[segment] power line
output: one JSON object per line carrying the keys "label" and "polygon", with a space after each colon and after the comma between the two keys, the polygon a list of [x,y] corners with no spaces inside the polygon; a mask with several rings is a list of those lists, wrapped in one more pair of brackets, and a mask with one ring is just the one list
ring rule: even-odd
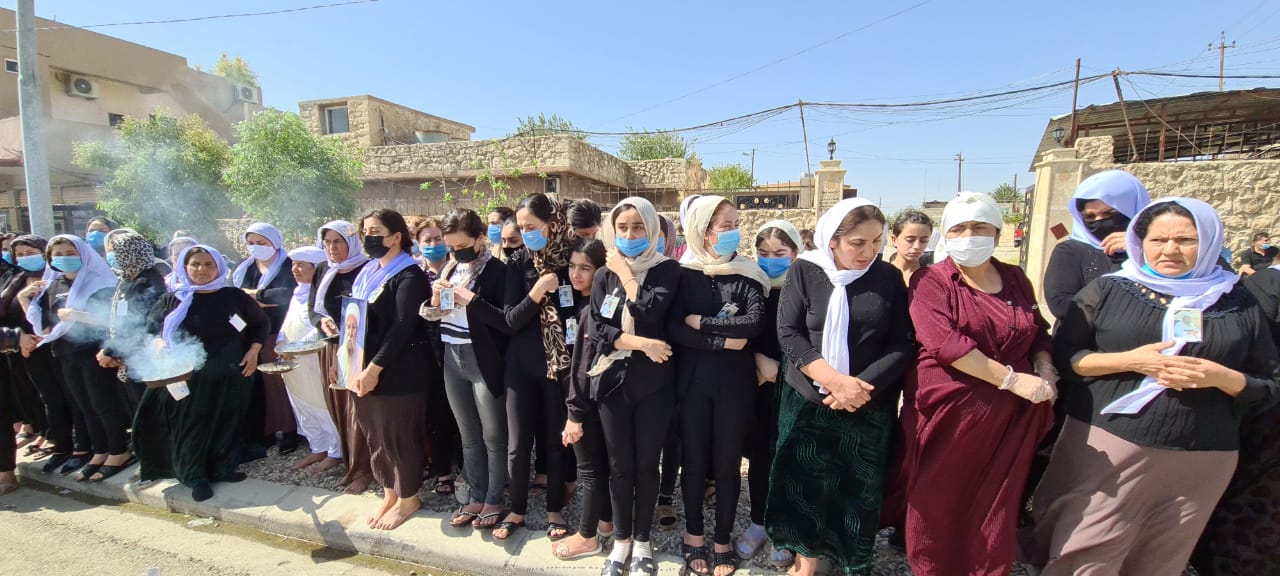
{"label": "power line", "polygon": [[[202,21],[273,15],[292,13],[377,2],[380,0],[353,0],[349,1],[269,11],[250,12],[161,20],[121,22],[74,26],[68,25],[37,28],[37,30],[60,30],[101,28],[127,26],[184,23]],[[8,34],[17,30],[3,30]]]}

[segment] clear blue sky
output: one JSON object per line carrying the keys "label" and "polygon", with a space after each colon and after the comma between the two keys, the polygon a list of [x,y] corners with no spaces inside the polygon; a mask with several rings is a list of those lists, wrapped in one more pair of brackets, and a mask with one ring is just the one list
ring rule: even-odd
{"label": "clear blue sky", "polygon": [[[1227,73],[1280,73],[1280,3],[1264,0],[1199,1],[1133,2],[1106,1],[981,3],[935,0],[861,31],[854,31],[921,1],[864,2],[810,1],[482,2],[385,1],[280,15],[186,23],[100,28],[100,32],[184,56],[209,68],[223,51],[246,58],[259,75],[267,105],[296,112],[297,101],[367,93],[478,127],[474,138],[502,137],[522,115],[555,112],[592,131],[622,131],[626,125],[651,129],[698,125],[798,101],[885,102],[964,94],[1011,85],[1015,88],[1070,79],[1075,58],[1082,57],[1085,75],[1121,68],[1217,74],[1217,53],[1206,50],[1223,29],[1238,47],[1227,52]],[[964,188],[986,191],[1018,175],[1020,187],[1032,181],[1027,169],[1048,117],[1070,111],[1071,93],[1067,91],[1007,109],[946,119],[938,116],[806,113],[810,150],[814,168],[834,135],[851,184],[890,210],[929,199],[948,199],[956,187],[955,153],[965,153]],[[798,115],[794,111],[734,134],[691,134],[706,165],[750,161],[742,154],[757,148],[755,171],[759,182],[794,180],[806,169]],[[218,2],[36,0],[37,14],[73,25],[179,18],[300,7],[336,0],[225,0]],[[1216,80],[1182,80],[1144,77],[1124,86],[1126,98],[1162,96],[1216,89]],[[1080,106],[1115,101],[1114,87],[1109,80],[1082,88]],[[1278,80],[1228,80],[1228,89],[1278,85]],[[616,150],[616,138],[593,138],[604,149]],[[825,42],[820,46],[771,66],[765,65]],[[45,32],[41,42],[56,41],[56,32]]]}

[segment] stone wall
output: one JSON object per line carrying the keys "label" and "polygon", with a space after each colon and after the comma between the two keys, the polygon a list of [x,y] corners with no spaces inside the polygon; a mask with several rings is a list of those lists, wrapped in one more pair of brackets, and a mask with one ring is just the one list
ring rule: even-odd
{"label": "stone wall", "polygon": [[299,102],[299,113],[308,129],[315,134],[324,134],[324,109],[345,106],[348,110],[349,132],[330,135],[363,148],[369,148],[398,142],[407,144],[415,142],[415,131],[420,130],[439,133],[451,140],[468,140],[474,131],[472,127],[367,95],[344,98]]}
{"label": "stone wall", "polygon": [[667,188],[681,190],[694,190],[705,189],[708,184],[708,177],[699,159],[671,158],[665,159],[627,162],[631,172],[628,182],[628,188],[640,190]]}
{"label": "stone wall", "polygon": [[568,135],[527,138],[384,146],[372,147],[366,151],[365,175],[371,177],[423,178],[474,178],[488,170],[495,176],[505,176],[567,173],[591,178],[617,188],[626,188],[631,170],[627,163]]}
{"label": "stone wall", "polygon": [[[817,215],[816,211],[812,209],[784,209],[780,210],[738,210],[742,238],[739,248],[739,253],[754,258],[755,254],[755,238],[764,223],[771,220],[778,219],[789,221],[799,229],[814,229],[816,225]],[[666,216],[679,225],[678,212],[660,212]]]}

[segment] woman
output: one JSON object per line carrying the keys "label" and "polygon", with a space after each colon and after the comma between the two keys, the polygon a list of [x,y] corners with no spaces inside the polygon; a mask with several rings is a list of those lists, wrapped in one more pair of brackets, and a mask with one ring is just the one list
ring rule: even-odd
{"label": "woman", "polygon": [[[735,549],[740,558],[748,561],[769,541],[765,526],[765,506],[769,490],[769,476],[774,454],[780,364],[783,357],[779,343],[779,334],[777,321],[780,296],[788,271],[799,254],[802,241],[795,226],[784,220],[771,220],[762,225],[755,239],[757,263],[770,279],[770,292],[766,298],[759,333],[749,341],[755,363],[756,380],[755,409],[745,444],[745,455],[750,461],[748,484],[750,500],[750,527],[735,543]],[[789,550],[775,548],[770,555],[770,562],[783,569],[792,563],[793,557]]]}
{"label": "woman", "polygon": [[[439,495],[452,495],[455,491],[453,473],[455,453],[460,453],[461,446],[457,437],[457,426],[448,402],[443,376],[443,364],[444,352],[440,334],[440,322],[428,321],[427,328],[435,359],[432,369],[437,376],[434,386],[428,392],[428,416],[427,420],[430,458],[430,471],[435,480],[434,492]],[[421,266],[429,282],[434,285],[448,261],[448,247],[444,239],[440,220],[433,218],[427,218],[420,222],[415,234],[422,255]]]}
{"label": "woman", "polygon": [[[48,426],[45,408],[23,364],[21,356],[16,353],[16,345],[14,350],[6,351],[0,358],[0,385],[6,388],[8,392],[0,392],[7,398],[9,413],[18,425],[15,440],[15,450],[21,450],[25,447],[24,455],[48,454],[45,449],[53,445],[45,436]],[[0,234],[0,251],[3,255],[0,265],[0,287],[8,286],[13,279],[24,274],[9,248],[12,241],[19,236],[13,233]],[[22,326],[7,326],[18,329]]]}
{"label": "woman", "polygon": [[86,244],[101,256],[103,255],[106,247],[106,235],[112,231],[112,225],[108,219],[101,217],[93,217],[87,223],[85,239]]}
{"label": "woman", "polygon": [[598,270],[592,285],[590,307],[589,366],[590,399],[596,403],[611,465],[609,490],[615,519],[615,541],[601,574],[605,576],[618,576],[624,572],[651,576],[656,573],[650,534],[658,491],[658,458],[674,412],[674,367],[671,362],[672,350],[667,338],[667,317],[681,279],[680,265],[655,251],[659,234],[657,213],[647,199],[632,197],[622,200],[608,215],[602,231],[608,251],[605,270]]}
{"label": "woman", "polygon": [[[760,334],[765,298],[770,290],[770,279],[757,263],[735,256],[741,239],[736,208],[722,196],[702,196],[689,207],[686,240],[693,256],[684,266],[676,303],[668,320],[670,336],[678,344],[677,385],[676,396],[680,411],[682,486],[686,526],[683,549],[686,566],[693,573],[727,576],[738,568],[730,539],[736,516],[740,487],[740,469],[746,435],[754,410],[756,378],[753,354],[746,349],[748,340]],[[709,469],[716,485],[714,548],[709,563],[704,549],[703,502]]]}
{"label": "woman", "polygon": [[1131,219],[1144,207],[1150,203],[1150,196],[1144,185],[1130,173],[1120,170],[1108,170],[1093,175],[1080,182],[1068,207],[1074,222],[1069,240],[1055,246],[1044,274],[1044,296],[1051,312],[1058,320],[1065,317],[1076,294],[1099,277],[1117,271],[1128,256],[1125,250],[1125,234]]}
{"label": "woman", "polygon": [[101,481],[117,473],[134,461],[128,440],[130,414],[117,390],[115,370],[100,367],[95,357],[105,338],[111,298],[118,280],[106,262],[82,240],[74,236],[60,235],[51,240],[45,252],[47,266],[41,282],[30,285],[18,297],[25,302],[31,297],[25,317],[31,326],[35,347],[47,347],[60,366],[67,390],[84,417],[94,455],[75,478],[81,481]]}
{"label": "woman", "polygon": [[669,258],[673,258],[676,250],[677,238],[677,229],[675,223],[668,217],[664,215],[659,215],[661,233],[659,237],[656,251],[661,254]]}
{"label": "woman", "polygon": [[921,350],[914,371],[908,373],[901,416],[904,449],[902,478],[906,478],[905,498],[907,559],[913,571],[924,574],[1008,574],[1015,558],[1015,530],[1022,491],[1036,446],[1053,423],[1051,400],[1057,397],[1047,322],[1039,314],[1031,285],[1020,269],[992,259],[1003,222],[1002,211],[989,195],[965,192],[948,203],[941,218],[946,260],[923,270],[913,278],[910,314]]}
{"label": "woman", "polygon": [[501,255],[504,262],[508,260],[518,251],[524,247],[523,237],[519,226],[514,216],[503,222],[501,229]]}
{"label": "woman", "polygon": [[486,236],[491,245],[491,249],[496,253],[500,254],[499,250],[503,244],[503,228],[506,223],[514,219],[515,213],[511,208],[503,206],[491,208],[486,217],[487,224]]}
{"label": "woman", "polygon": [[[492,529],[501,517],[507,474],[507,417],[502,365],[507,348],[507,323],[501,307],[505,285],[505,266],[492,252],[485,240],[483,220],[472,210],[456,209],[446,216],[441,230],[453,257],[434,284],[430,306],[424,305],[423,317],[430,321],[439,321],[444,353],[443,371],[448,400],[461,436],[463,473],[469,487],[469,500],[450,517],[450,524],[455,527],[470,525],[480,529]],[[442,307],[442,296],[451,294],[452,306]]]}
{"label": "woman", "polygon": [[[1071,574],[1091,566],[1116,566],[1127,572],[1147,574],[1181,574],[1215,504],[1224,493],[1236,467],[1242,412],[1272,406],[1280,395],[1280,363],[1266,317],[1237,276],[1220,268],[1216,258],[1223,241],[1223,224],[1212,207],[1200,200],[1166,197],[1138,211],[1127,232],[1126,249],[1130,256],[1119,272],[1103,277],[1080,292],[1060,325],[1055,342],[1057,361],[1068,370],[1067,420],[1033,502],[1037,563],[1047,561],[1043,574]],[[1192,324],[1202,338],[1180,337],[1186,322]]]}
{"label": "woman", "polygon": [[226,285],[227,269],[223,256],[213,247],[198,245],[185,249],[179,256],[176,271],[180,288],[161,297],[148,314],[148,333],[161,339],[149,352],[127,359],[132,376],[145,380],[190,367],[187,363],[203,358],[187,382],[146,390],[133,427],[133,440],[140,459],[140,480],[145,481],[173,477],[191,489],[194,501],[203,501],[213,497],[212,482],[241,482],[246,475],[236,471],[245,439],[245,425],[251,393],[250,377],[256,369],[260,351],[270,336],[270,321],[256,301],[242,291]]}
{"label": "woman", "polygon": [[590,354],[586,345],[590,319],[589,302],[595,271],[605,266],[606,252],[603,243],[598,240],[579,239],[575,241],[569,265],[569,278],[580,311],[571,328],[565,331],[573,351],[566,395],[567,417],[564,425],[563,445],[573,447],[576,458],[582,509],[577,532],[551,547],[557,559],[566,560],[594,555],[602,550],[602,541],[614,533],[609,491],[609,460],[596,404],[590,399],[590,380],[588,376]]}
{"label": "woman", "polygon": [[895,251],[888,262],[898,268],[902,275],[905,283],[909,285],[913,275],[922,268],[932,263],[932,257],[926,257],[925,253],[933,233],[933,223],[929,216],[917,210],[905,210],[896,217],[892,225],[890,241]]}
{"label": "woman", "polygon": [[597,236],[602,220],[602,209],[597,203],[590,199],[577,199],[569,203],[566,217],[574,234],[579,238],[590,240]]}
{"label": "woman", "polygon": [[535,436],[546,452],[548,537],[555,543],[569,534],[569,528],[561,514],[566,498],[565,450],[561,443],[562,424],[565,420],[565,400],[570,356],[565,336],[567,320],[576,318],[578,309],[568,277],[568,265],[575,235],[566,214],[567,206],[540,193],[527,196],[517,207],[516,215],[525,248],[508,258],[505,293],[505,317],[512,333],[505,364],[506,400],[509,436],[509,473],[511,509],[506,518],[494,528],[495,539],[506,540],[518,527],[523,527],[528,504],[531,457]]}
{"label": "woman", "polygon": [[198,240],[192,237],[180,236],[174,238],[167,246],[167,251],[169,259],[168,263],[171,270],[165,277],[165,283],[168,290],[175,290],[177,287],[177,280],[178,276],[177,271],[181,266],[178,261],[178,258],[185,249],[200,244]]}
{"label": "woman", "polygon": [[[241,237],[251,257],[241,262],[231,274],[234,286],[242,289],[260,304],[273,324],[270,342],[274,342],[282,326],[289,303],[297,284],[290,272],[292,265],[284,248],[283,236],[275,226],[264,223],[253,223]],[[248,420],[248,445],[244,457],[246,462],[266,457],[266,448],[276,444],[279,432],[279,454],[290,454],[298,447],[296,424],[280,374],[253,374],[253,392]],[[273,362],[277,360],[273,346],[265,346],[258,363]]]}
{"label": "woman", "polygon": [[[339,327],[335,319],[342,311],[342,298],[351,296],[351,289],[359,270],[370,260],[363,253],[357,228],[351,222],[336,220],[327,223],[318,230],[316,243],[325,249],[327,261],[317,265],[314,276],[320,279],[310,294],[311,323],[324,337],[329,344],[318,356],[323,376],[328,380],[337,365]],[[331,385],[325,391],[326,405],[337,429],[347,472],[335,486],[349,494],[359,494],[365,491],[372,480],[369,449],[353,411],[351,396],[347,391]]]}
{"label": "woman", "polygon": [[[306,438],[311,454],[295,463],[292,468],[299,471],[314,466],[314,471],[320,473],[341,463],[343,456],[338,431],[329,413],[325,399],[326,386],[317,354],[288,358],[298,363],[298,367],[281,375],[290,401],[300,434]],[[280,333],[275,342],[276,346],[287,343],[320,340],[320,333],[310,322],[310,296],[317,266],[328,259],[323,249],[313,246],[292,249],[288,255],[292,263],[291,272],[297,284]]]}
{"label": "woman", "polygon": [[424,274],[409,254],[412,237],[403,217],[393,210],[381,209],[369,213],[363,219],[363,248],[372,260],[361,269],[352,287],[352,298],[367,302],[363,367],[353,386],[355,413],[371,450],[373,475],[384,491],[384,501],[367,520],[369,527],[382,530],[394,530],[420,508],[419,492],[425,463],[426,397],[433,375],[428,368],[431,351],[424,323],[418,313],[421,304],[429,298],[430,290]]}
{"label": "woman", "polygon": [[136,233],[117,233],[112,232],[108,241],[107,262],[120,278],[110,305],[109,315],[108,338],[97,355],[96,360],[101,367],[114,370],[118,381],[126,394],[128,414],[135,414],[145,388],[142,383],[129,377],[124,361],[147,346],[146,317],[155,303],[166,291],[164,277],[155,269],[155,259],[150,242]]}
{"label": "woman", "polygon": [[829,557],[842,574],[871,574],[891,429],[893,425],[900,382],[914,351],[907,309],[907,291],[899,270],[879,259],[886,223],[882,212],[870,202],[857,198],[838,201],[816,224],[818,248],[803,254],[789,272],[778,303],[777,331],[786,362],[785,385],[780,387],[777,452],[772,467],[765,523],[776,547],[795,553],[793,574],[814,575],[819,555]]}

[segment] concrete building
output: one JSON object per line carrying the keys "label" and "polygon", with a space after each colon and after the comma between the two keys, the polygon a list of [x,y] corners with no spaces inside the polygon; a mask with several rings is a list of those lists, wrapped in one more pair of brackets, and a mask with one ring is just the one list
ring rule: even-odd
{"label": "concrete building", "polygon": [[[55,224],[58,232],[82,233],[88,218],[96,214],[95,174],[85,172],[71,164],[73,144],[90,139],[109,140],[115,138],[115,127],[127,117],[144,117],[162,108],[175,115],[194,113],[202,117],[217,134],[230,139],[233,124],[261,109],[261,93],[258,87],[237,85],[232,81],[191,68],[183,57],[50,20],[37,19],[38,67],[42,90]],[[0,88],[0,230],[28,230],[17,78],[16,20],[14,11],[0,8],[0,59],[4,60]]]}

